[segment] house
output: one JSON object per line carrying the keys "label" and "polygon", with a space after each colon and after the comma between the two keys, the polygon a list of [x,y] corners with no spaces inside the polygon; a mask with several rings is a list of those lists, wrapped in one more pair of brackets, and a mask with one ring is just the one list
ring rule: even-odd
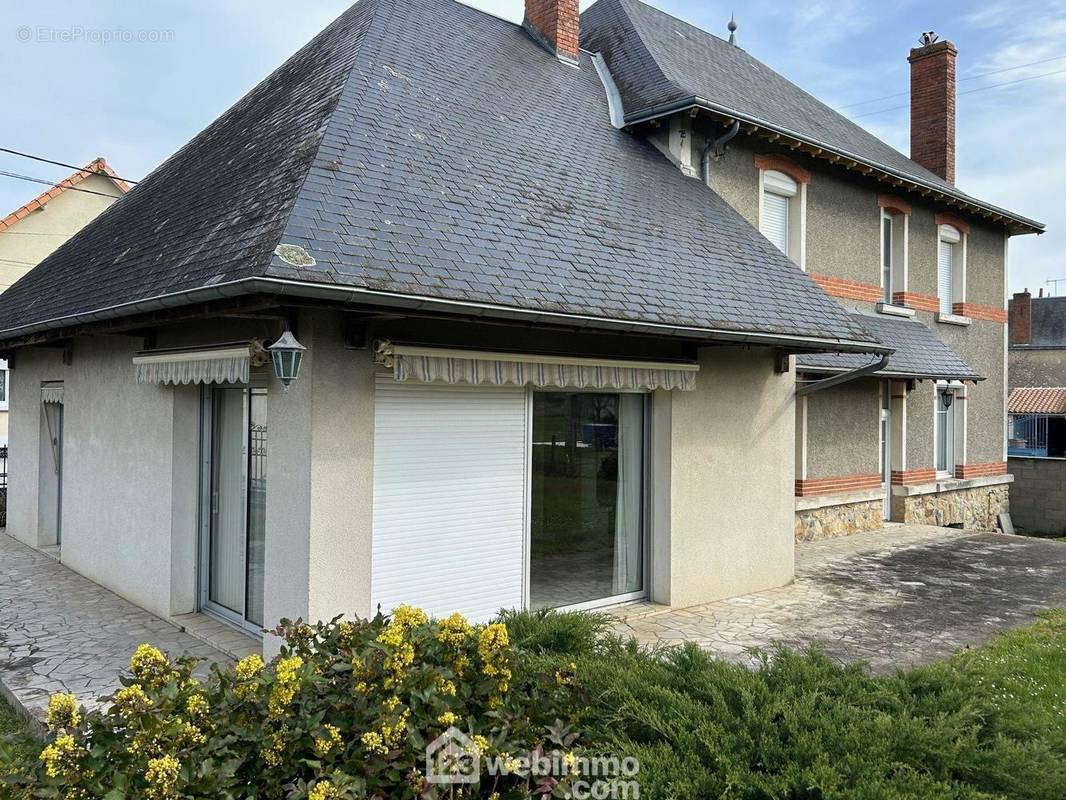
{"label": "house", "polygon": [[[787,583],[793,578],[797,501],[820,498],[817,509],[879,503],[881,392],[888,386],[885,438],[905,445],[891,459],[902,518],[915,518],[916,496],[932,504],[1004,483],[1003,319],[1005,245],[1010,234],[1037,231],[1040,225],[980,201],[838,118],[735,47],[637,2],[601,0],[578,19],[576,0],[527,0],[523,27],[449,0],[361,0],[99,218],[0,297],[0,344],[14,364],[9,532],[35,547],[60,544],[62,562],[159,615],[204,611],[253,633],[283,617],[313,619],[406,603],[483,619],[502,607],[590,607],[641,598],[681,607]],[[902,261],[893,261],[890,291],[878,287],[882,223],[898,219]],[[59,481],[42,469],[48,442],[37,407],[63,417]],[[934,310],[937,248],[954,258],[950,309]],[[955,451],[934,450],[934,412],[941,436]]]}
{"label": "house", "polygon": [[[101,156],[0,220],[0,292],[5,290],[131,188],[116,175]],[[0,361],[0,447],[7,447],[8,423],[8,374],[6,362]]]}
{"label": "house", "polygon": [[1014,294],[1009,304],[1009,330],[1008,375],[1010,392],[1008,402],[1009,424],[1008,444],[1011,456],[1066,457],[1066,297],[1045,297],[1042,290],[1036,299],[1027,290]]}
{"label": "house", "polygon": [[895,353],[865,376],[815,393],[805,391],[812,381],[863,366],[861,356],[800,354],[797,359],[795,486],[797,538],[808,539],[878,528],[887,520],[992,529],[1009,500],[1005,437],[1006,249],[1010,235],[1041,232],[1042,225],[967,195],[955,186],[955,45],[928,32],[908,55],[911,71],[911,155],[905,157],[747,54],[733,39],[725,41],[636,0],[600,0],[581,17],[583,46],[603,57],[625,109],[624,124],[637,135],[646,135],[682,172],[702,180],[852,313],[855,320]]}

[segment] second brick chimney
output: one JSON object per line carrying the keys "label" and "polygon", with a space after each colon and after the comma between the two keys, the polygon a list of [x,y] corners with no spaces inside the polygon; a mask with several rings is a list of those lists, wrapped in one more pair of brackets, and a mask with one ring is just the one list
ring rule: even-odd
{"label": "second brick chimney", "polygon": [[1012,298],[1009,311],[1009,344],[1031,344],[1031,295],[1027,289],[1021,293],[1015,293]]}
{"label": "second brick chimney", "polygon": [[950,183],[955,183],[956,105],[956,65],[957,49],[951,42],[938,40],[932,32],[923,34],[923,45],[910,51],[909,60],[911,67],[910,157]]}
{"label": "second brick chimney", "polygon": [[534,37],[562,60],[571,63],[577,63],[579,50],[579,15],[578,0],[525,0],[525,12],[523,25]]}

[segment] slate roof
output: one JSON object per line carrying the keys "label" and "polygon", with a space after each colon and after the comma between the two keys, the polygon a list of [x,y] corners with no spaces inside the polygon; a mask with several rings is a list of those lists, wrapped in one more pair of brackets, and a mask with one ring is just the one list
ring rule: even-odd
{"label": "slate roof", "polygon": [[813,145],[869,163],[901,177],[913,180],[1042,230],[1042,225],[971,197],[874,136],[735,45],[637,0],[598,0],[581,15],[581,46],[604,55],[623,102],[626,122],[635,122],[692,105],[703,106],[789,134]]}
{"label": "slate roof", "polygon": [[[714,192],[684,176],[643,139],[611,127],[605,91],[590,57],[583,53],[579,69],[560,63],[518,26],[450,0],[361,0],[263,82],[0,298],[0,339],[97,313],[117,314],[134,301],[185,303],[183,292],[208,288],[236,292],[271,279],[349,287],[395,295],[479,303],[486,314],[516,308],[593,318],[831,340],[852,347],[871,346],[869,334]],[[297,267],[273,254],[278,243],[303,247],[316,263]]]}
{"label": "slate roof", "polygon": [[1058,387],[1026,387],[1011,390],[1008,400],[1008,413],[1016,413],[1066,415],[1066,388]]}
{"label": "slate roof", "polygon": [[[1049,349],[1066,348],[1066,297],[1033,297],[1031,301],[1031,336],[1030,343],[1026,345],[1010,345],[1011,349],[1038,348],[1045,348]],[[1009,310],[1014,302],[1012,298],[1008,303],[1008,317],[1010,318]]]}
{"label": "slate roof", "polygon": [[[981,376],[927,327],[918,321],[888,315],[853,313],[852,317],[872,334],[884,345],[893,349],[887,367],[872,374],[889,377],[928,378],[951,380],[983,380]],[[797,370],[813,372],[838,372],[860,368],[872,362],[870,357],[859,354],[829,354],[800,355],[797,359]]]}

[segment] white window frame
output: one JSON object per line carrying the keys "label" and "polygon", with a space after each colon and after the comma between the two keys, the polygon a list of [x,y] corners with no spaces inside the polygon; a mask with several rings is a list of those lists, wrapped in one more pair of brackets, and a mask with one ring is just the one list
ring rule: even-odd
{"label": "white window frame", "polygon": [[9,410],[10,384],[10,373],[7,360],[0,360],[0,373],[2,373],[3,381],[2,392],[0,392],[0,412],[5,412]]}
{"label": "white window frame", "polygon": [[[943,223],[938,226],[937,247],[937,292],[940,316],[954,316],[954,304],[965,302],[966,288],[967,234],[955,226],[947,223]],[[942,242],[950,245],[952,250],[951,281],[950,296],[945,298],[941,294],[940,279],[940,250]]]}
{"label": "white window frame", "polygon": [[[879,241],[879,271],[883,302],[888,305],[894,305],[893,297],[894,293],[907,292],[909,266],[909,214],[901,212],[894,212],[882,207],[880,213],[878,237]],[[886,286],[886,261],[884,228],[886,220],[891,223],[891,245],[889,275],[889,280]]]}
{"label": "white window frame", "polygon": [[[966,456],[967,402],[965,385],[959,381],[951,381],[937,380],[934,386],[933,399],[933,461],[937,479],[954,478],[956,467],[967,463]],[[952,454],[952,463],[948,464],[946,470],[940,470],[937,466],[939,460],[939,431],[938,410],[941,394],[950,393],[954,395],[953,404]]]}
{"label": "white window frame", "polygon": [[759,169],[759,231],[763,231],[762,225],[765,218],[765,195],[769,193],[788,198],[788,250],[785,254],[804,271],[806,270],[805,260],[806,252],[806,183],[795,179],[783,172],[776,170]]}

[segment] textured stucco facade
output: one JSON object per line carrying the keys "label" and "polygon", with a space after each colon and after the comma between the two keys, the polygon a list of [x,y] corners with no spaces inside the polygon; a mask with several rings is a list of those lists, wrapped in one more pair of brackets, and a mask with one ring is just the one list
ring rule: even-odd
{"label": "textured stucco facade", "polygon": [[1025,348],[1011,347],[1009,351],[1009,365],[1008,372],[1009,388],[1024,387],[1057,387],[1066,386],[1066,348]]}

